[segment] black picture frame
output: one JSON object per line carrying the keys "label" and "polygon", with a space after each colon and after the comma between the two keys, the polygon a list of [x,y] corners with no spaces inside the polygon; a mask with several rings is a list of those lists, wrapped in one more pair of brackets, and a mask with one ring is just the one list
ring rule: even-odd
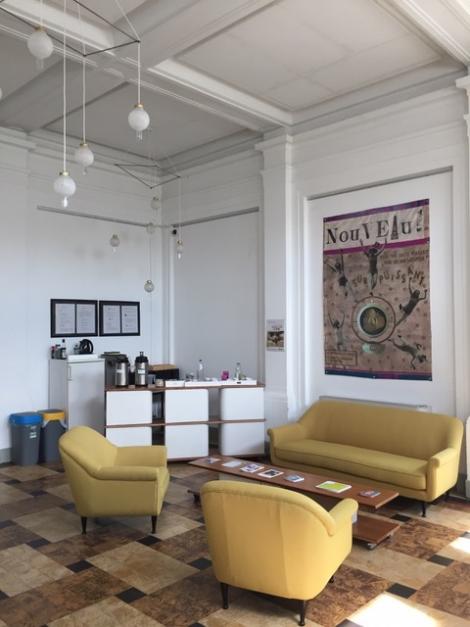
{"label": "black picture frame", "polygon": [[104,337],[111,336],[140,336],[140,301],[99,301],[99,335]]}
{"label": "black picture frame", "polygon": [[98,336],[98,300],[70,299],[50,299],[50,337],[55,338],[59,337],[63,338],[68,337],[94,337]]}

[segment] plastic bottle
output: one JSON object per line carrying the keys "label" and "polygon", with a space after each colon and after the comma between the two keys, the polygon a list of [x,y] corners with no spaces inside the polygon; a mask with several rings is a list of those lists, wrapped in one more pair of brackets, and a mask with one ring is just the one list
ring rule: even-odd
{"label": "plastic bottle", "polygon": [[240,362],[237,362],[236,365],[234,376],[234,380],[240,381],[241,379],[241,367]]}
{"label": "plastic bottle", "polygon": [[60,350],[60,358],[62,359],[66,359],[67,357],[67,350],[66,346],[65,339],[62,339],[62,342]]}
{"label": "plastic bottle", "polygon": [[205,381],[204,366],[202,360],[203,359],[199,359],[197,369],[197,380],[200,381]]}

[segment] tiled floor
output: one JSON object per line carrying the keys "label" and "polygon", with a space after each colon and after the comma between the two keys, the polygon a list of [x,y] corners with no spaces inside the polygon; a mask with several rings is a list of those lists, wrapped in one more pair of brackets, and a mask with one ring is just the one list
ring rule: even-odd
{"label": "tiled floor", "polygon": [[[187,490],[215,477],[186,464],[170,464],[172,480],[155,535],[150,534],[149,518],[103,519],[89,522],[89,533],[82,537],[79,517],[75,511],[65,477],[59,465],[24,467],[0,465],[0,626],[25,627],[115,627],[295,627],[297,618],[292,602],[238,590],[232,590],[230,609],[221,609],[219,587],[212,573],[201,510]],[[357,543],[333,582],[309,604],[306,625],[329,627],[470,627],[470,503],[455,499],[430,506],[426,520],[419,517],[420,507],[411,501],[399,499],[382,512],[400,522],[400,528],[392,539],[372,551]]]}

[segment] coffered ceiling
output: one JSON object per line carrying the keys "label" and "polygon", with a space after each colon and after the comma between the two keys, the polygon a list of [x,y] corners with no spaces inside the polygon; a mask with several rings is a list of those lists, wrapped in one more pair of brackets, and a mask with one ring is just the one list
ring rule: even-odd
{"label": "coffered ceiling", "polygon": [[[123,7],[142,40],[143,102],[151,117],[151,132],[139,143],[127,124],[127,114],[136,101],[136,45],[132,45],[87,57],[87,125],[89,142],[144,156],[182,158],[189,150],[210,151],[223,144],[239,146],[269,130],[282,126],[292,133],[453,83],[470,62],[470,3],[463,0],[143,0],[86,0],[85,4],[122,29],[131,32],[118,4]],[[23,129],[29,132],[61,132],[61,82],[60,43],[42,72],[38,72],[24,42],[31,31],[23,22],[0,10],[0,85],[4,96],[0,104],[0,125]],[[123,35],[82,7],[79,20],[76,1],[67,0],[67,34],[76,47],[84,39],[88,52],[125,42]],[[79,57],[70,54],[67,89],[69,133],[76,143],[81,131],[81,74]],[[0,0],[0,7],[27,21],[37,22],[40,14],[40,0]],[[49,31],[59,36],[64,26],[63,0],[43,0],[43,20]]]}

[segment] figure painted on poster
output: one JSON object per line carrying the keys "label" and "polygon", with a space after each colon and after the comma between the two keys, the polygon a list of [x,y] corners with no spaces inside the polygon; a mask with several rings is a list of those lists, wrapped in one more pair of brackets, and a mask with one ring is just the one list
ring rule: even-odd
{"label": "figure painted on poster", "polygon": [[344,311],[342,313],[342,317],[341,321],[336,318],[332,318],[328,311],[328,317],[331,325],[334,330],[336,337],[336,347],[338,351],[345,351],[345,344],[343,332],[343,328],[345,317]]}
{"label": "figure painted on poster", "polygon": [[377,284],[378,270],[378,259],[385,249],[387,242],[386,238],[385,241],[381,244],[377,241],[372,245],[365,250],[363,242],[364,241],[360,240],[361,245],[364,249],[363,251],[368,260],[369,267],[368,272],[368,283],[370,292],[372,293]]}
{"label": "figure painted on poster", "polygon": [[411,279],[410,277],[408,287],[410,296],[408,302],[404,305],[400,304],[399,307],[402,315],[397,322],[396,326],[402,323],[413,311],[420,301],[426,300],[428,290],[425,288],[422,296],[420,289],[411,289]]}
{"label": "figure painted on poster", "polygon": [[400,339],[400,343],[397,343],[393,338],[389,339],[396,348],[410,355],[411,359],[410,361],[410,365],[413,370],[416,370],[415,361],[417,360],[420,364],[427,360],[426,355],[423,351],[423,347],[420,343],[408,344],[403,341],[402,337],[399,334],[398,337]]}
{"label": "figure painted on poster", "polygon": [[327,266],[334,272],[338,275],[338,284],[343,291],[346,298],[350,292],[354,299],[354,293],[351,285],[346,275],[345,271],[345,267],[343,255],[343,251],[340,251],[340,255],[336,259],[335,263],[333,265],[327,261]]}

